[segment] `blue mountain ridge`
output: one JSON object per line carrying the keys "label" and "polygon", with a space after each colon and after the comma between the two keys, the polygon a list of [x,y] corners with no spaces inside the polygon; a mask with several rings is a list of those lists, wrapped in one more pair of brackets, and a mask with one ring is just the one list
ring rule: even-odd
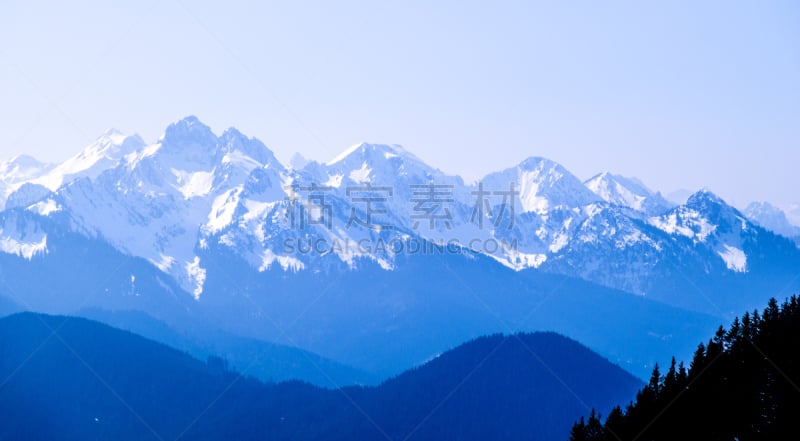
{"label": "blue mountain ridge", "polygon": [[114,439],[118,440],[177,439],[371,440],[396,439],[426,440],[441,439],[481,440],[494,438],[543,440],[566,438],[570,424],[590,407],[605,411],[634,395],[642,382],[576,342],[556,334],[546,333],[485,336],[462,344],[423,365],[373,387],[348,387],[336,390],[321,389],[301,382],[263,383],[227,370],[217,358],[205,363],[150,340],[85,319],[22,312],[0,320],[0,379],[0,411],[5,417],[0,429],[1,439]]}

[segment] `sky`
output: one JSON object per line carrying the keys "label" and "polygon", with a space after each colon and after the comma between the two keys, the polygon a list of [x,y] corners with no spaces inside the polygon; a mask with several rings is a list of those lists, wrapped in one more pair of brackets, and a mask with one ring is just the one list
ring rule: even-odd
{"label": "sky", "polygon": [[0,4],[0,160],[24,153],[51,162],[65,160],[111,127],[155,141],[169,123],[194,114],[218,133],[231,126],[266,143],[284,163],[295,153],[325,162],[359,141],[400,144],[436,168],[474,180],[491,171],[508,168],[533,155],[558,161],[583,180],[603,170],[642,179],[651,188],[663,191],[708,188],[738,206],[757,199],[784,205],[800,203],[797,180],[800,163],[800,1],[542,2],[528,1],[274,2],[160,0],[131,2],[3,0]]}

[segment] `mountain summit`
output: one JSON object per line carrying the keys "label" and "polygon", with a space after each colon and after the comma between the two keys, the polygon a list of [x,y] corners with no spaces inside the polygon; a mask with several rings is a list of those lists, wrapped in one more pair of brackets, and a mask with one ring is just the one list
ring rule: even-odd
{"label": "mountain summit", "polygon": [[585,184],[588,188],[607,202],[613,204],[630,208],[635,211],[641,212],[650,215],[659,215],[674,205],[669,202],[659,193],[655,193],[648,188],[638,179],[625,177],[607,172],[603,172],[587,180]]}
{"label": "mountain summit", "polygon": [[767,202],[753,202],[745,208],[744,213],[750,220],[776,233],[786,237],[794,239],[800,245],[800,227],[791,223],[787,217],[786,212]]}
{"label": "mountain summit", "polygon": [[518,200],[523,212],[545,213],[551,209],[559,207],[581,207],[600,200],[598,196],[594,194],[581,183],[579,179],[559,164],[546,158],[536,157],[529,157],[516,166],[496,173],[492,173],[484,177],[482,181],[487,188],[498,189],[509,189],[512,184],[516,185],[519,192]]}

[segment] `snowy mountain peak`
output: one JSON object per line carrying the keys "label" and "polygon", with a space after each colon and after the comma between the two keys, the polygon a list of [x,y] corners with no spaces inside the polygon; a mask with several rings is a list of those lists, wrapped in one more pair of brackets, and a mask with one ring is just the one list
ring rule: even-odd
{"label": "snowy mountain peak", "polygon": [[113,137],[117,136],[117,137],[121,136],[123,137],[125,136],[123,132],[115,128],[112,127],[107,129],[101,134],[101,137]]}
{"label": "snowy mountain peak", "polygon": [[704,188],[692,194],[687,200],[686,206],[699,209],[707,209],[719,206],[729,207],[727,203],[720,197],[706,188]]}
{"label": "snowy mountain peak", "polygon": [[567,170],[558,163],[547,158],[535,156],[531,156],[519,163],[517,167],[524,170],[553,170],[563,174]]}
{"label": "snowy mountain peak", "polygon": [[28,155],[19,155],[6,161],[0,161],[0,210],[4,207],[8,197],[22,185],[26,182],[41,176],[52,168],[52,165],[43,163]]}
{"label": "snowy mountain peak", "polygon": [[444,176],[442,172],[428,165],[414,155],[398,145],[373,144],[361,143],[350,148],[326,164],[321,165],[314,162],[309,163],[303,170],[304,174],[309,175],[313,181],[329,186],[341,187],[343,183],[350,184],[376,183],[386,185],[396,184],[397,185],[427,183]]}
{"label": "snowy mountain peak", "polygon": [[764,216],[775,217],[788,222],[784,211],[766,201],[755,201],[757,202],[752,202],[745,208],[744,212],[749,218],[752,214],[755,217],[762,217]]}
{"label": "snowy mountain peak", "polygon": [[606,201],[612,204],[630,208],[648,215],[656,215],[664,212],[672,206],[660,193],[655,193],[636,178],[629,178],[607,172],[603,172],[591,178],[585,182],[586,187]]}
{"label": "snowy mountain peak", "polygon": [[107,130],[91,144],[76,156],[80,157],[89,158],[98,156],[119,159],[126,154],[130,153],[145,146],[144,140],[137,134],[128,136],[115,129]]}
{"label": "snowy mountain peak", "polygon": [[647,221],[652,225],[672,235],[684,236],[692,240],[696,244],[703,243],[721,259],[727,269],[734,272],[744,273],[749,271],[748,256],[745,252],[746,237],[751,237],[754,227],[737,209],[727,204],[724,200],[707,189],[703,189],[691,195],[686,203],[672,209],[660,216],[651,218]]}
{"label": "snowy mountain peak", "polygon": [[166,131],[168,132],[172,130],[192,130],[211,131],[211,129],[200,120],[197,116],[193,115],[188,115],[172,123],[167,127]]}
{"label": "snowy mountain peak", "polygon": [[376,160],[387,160],[393,158],[400,158],[422,163],[422,161],[399,145],[373,144],[362,142],[347,149],[330,161],[325,164],[331,166],[344,162],[361,161],[367,161],[372,162]]}
{"label": "snowy mountain peak", "polygon": [[752,225],[748,225],[748,221],[741,213],[718,196],[705,188],[690,196],[686,204],[674,208],[661,216],[650,218],[650,223],[670,234],[679,234],[700,242],[706,242],[711,237],[721,238],[735,236],[738,242],[742,232],[749,230]]}
{"label": "snowy mountain peak", "polygon": [[25,168],[40,167],[46,165],[30,155],[22,154],[14,157],[6,161],[0,162],[0,172],[4,173],[8,172],[10,168],[19,167]]}
{"label": "snowy mountain peak", "polygon": [[188,116],[168,126],[160,141],[162,145],[162,151],[180,153],[185,152],[189,152],[197,154],[207,153],[215,147],[217,138],[212,131],[210,127],[204,124],[195,116]]}
{"label": "snowy mountain peak", "polygon": [[596,175],[585,182],[586,186],[607,201],[612,203],[617,198],[628,196],[627,191],[638,196],[650,196],[654,193],[636,178],[628,178],[605,171]]}
{"label": "snowy mountain peak", "polygon": [[752,202],[745,208],[744,213],[747,217],[752,219],[765,218],[773,218],[780,221],[785,221],[788,225],[788,221],[784,212],[780,209],[766,201],[755,201],[757,202]]}
{"label": "snowy mountain peak", "polygon": [[93,179],[103,172],[118,165],[125,156],[144,147],[145,143],[139,135],[127,136],[116,130],[110,129],[76,155],[68,159],[40,177],[30,182],[41,185],[53,191],[66,184],[79,178],[86,177]]}
{"label": "snowy mountain peak", "polygon": [[228,128],[218,138],[209,126],[205,125],[196,116],[189,116],[168,126],[159,143],[150,148],[133,161],[152,155],[162,166],[180,171],[191,172],[199,171],[210,172],[217,166],[227,169],[234,168],[245,174],[258,167],[271,167],[283,171],[284,167],[277,160],[272,152],[258,139],[248,137],[234,128]]}
{"label": "snowy mountain peak", "polygon": [[[232,127],[218,136],[197,118],[190,116],[168,126],[159,142],[148,146],[139,140],[133,144],[135,149],[113,148],[117,134],[105,134],[103,140],[82,153],[86,157],[101,157],[101,151],[118,151],[123,158],[95,179],[81,180],[59,190],[58,199],[82,229],[101,235],[123,251],[146,259],[174,277],[182,287],[197,297],[201,294],[204,281],[204,265],[195,252],[203,235],[217,232],[235,221],[234,214],[247,212],[247,205],[283,198],[282,181],[285,169],[266,146],[257,139],[249,138]],[[241,197],[246,186],[250,200]]]}
{"label": "snowy mountain peak", "polygon": [[698,213],[702,217],[719,229],[724,230],[732,230],[737,231],[747,229],[747,220],[745,216],[735,208],[727,203],[720,197],[707,189],[703,189],[690,196],[685,205],[679,207],[685,211]]}
{"label": "snowy mountain peak", "polygon": [[118,151],[123,150],[128,153],[141,148],[146,145],[145,141],[137,134],[127,135],[120,131],[114,128],[110,128],[103,132],[87,149],[93,146],[102,146],[108,152],[105,154],[116,154]]}
{"label": "snowy mountain peak", "polygon": [[27,179],[36,176],[51,165],[42,162],[28,155],[23,154],[14,157],[6,161],[0,161],[0,181],[11,182]]}
{"label": "snowy mountain peak", "polygon": [[240,161],[252,161],[261,166],[266,166],[282,170],[284,170],[284,166],[276,159],[272,151],[258,139],[248,137],[234,128],[229,128],[219,137],[219,149],[217,153],[218,161],[225,163]]}
{"label": "snowy mountain peak", "polygon": [[796,238],[800,237],[800,227],[791,224],[787,218],[786,213],[780,209],[767,202],[753,202],[745,208],[744,213],[747,218],[763,227],[783,236],[791,238]]}
{"label": "snowy mountain peak", "polygon": [[600,201],[599,197],[586,188],[580,180],[559,164],[549,159],[538,157],[529,157],[515,167],[487,175],[482,181],[485,187],[495,190],[509,190],[512,184],[519,193],[518,198],[524,212],[531,212],[544,213],[554,208],[576,208]]}

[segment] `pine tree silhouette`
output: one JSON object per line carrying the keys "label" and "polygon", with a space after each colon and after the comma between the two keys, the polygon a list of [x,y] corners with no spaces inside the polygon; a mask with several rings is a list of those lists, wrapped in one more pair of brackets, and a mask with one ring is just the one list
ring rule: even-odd
{"label": "pine tree silhouette", "polygon": [[573,427],[571,440],[650,440],[655,441],[681,439],[725,440],[791,440],[800,439],[796,421],[800,413],[800,303],[796,295],[780,304],[773,297],[760,315],[757,310],[734,319],[727,330],[721,326],[707,344],[699,343],[688,369],[673,358],[666,373],[662,375],[657,364],[647,385],[637,393],[636,399],[623,410],[619,407],[613,408],[599,432],[595,421],[600,419],[593,411],[587,422],[583,419]]}

